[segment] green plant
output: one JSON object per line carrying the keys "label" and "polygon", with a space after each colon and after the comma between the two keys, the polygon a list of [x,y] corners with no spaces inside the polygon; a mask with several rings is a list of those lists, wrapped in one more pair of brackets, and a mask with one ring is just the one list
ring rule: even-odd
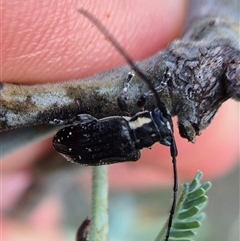
{"label": "green plant", "polygon": [[[203,175],[202,172],[198,172],[195,177],[191,184],[184,184],[183,187],[184,188],[178,201],[176,208],[168,241],[194,241],[193,237],[197,234],[196,230],[201,226],[201,222],[205,216],[205,213],[202,212],[202,210],[205,206],[209,198],[204,194],[209,190],[211,186],[211,182],[206,182],[202,184],[200,182]],[[167,226],[167,222],[155,240],[156,241],[165,241],[165,235]]]}

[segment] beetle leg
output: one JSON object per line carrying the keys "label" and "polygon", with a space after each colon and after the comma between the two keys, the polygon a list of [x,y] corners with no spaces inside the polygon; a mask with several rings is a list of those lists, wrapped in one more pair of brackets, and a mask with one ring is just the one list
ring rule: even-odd
{"label": "beetle leg", "polygon": [[127,98],[127,96],[126,95],[130,86],[130,83],[132,79],[134,76],[133,72],[129,72],[127,78],[127,79],[122,90],[119,95],[117,99],[118,105],[121,110],[124,114],[125,115],[129,116],[129,112],[128,107],[126,102]]}
{"label": "beetle leg", "polygon": [[99,120],[94,117],[88,114],[78,114],[77,116],[70,120],[71,122],[72,123],[77,122],[82,124],[83,123],[91,122],[93,121],[97,121]]}
{"label": "beetle leg", "polygon": [[49,124],[54,125],[65,125],[70,124],[69,121],[69,120],[54,119],[53,121],[49,121]]}
{"label": "beetle leg", "polygon": [[49,122],[49,124],[56,125],[69,125],[75,123],[75,122],[80,123],[85,123],[95,121],[99,121],[96,118],[88,114],[78,114],[77,116],[73,118],[68,120],[54,119],[54,120]]}
{"label": "beetle leg", "polygon": [[[168,68],[164,73],[163,78],[157,86],[154,86],[155,89],[158,93],[162,91],[167,85],[168,81],[170,81],[172,77],[170,72]],[[148,91],[146,92],[140,96],[137,102],[138,107],[142,110],[144,110],[144,106],[146,103],[147,97],[151,95],[153,95],[152,91]]]}

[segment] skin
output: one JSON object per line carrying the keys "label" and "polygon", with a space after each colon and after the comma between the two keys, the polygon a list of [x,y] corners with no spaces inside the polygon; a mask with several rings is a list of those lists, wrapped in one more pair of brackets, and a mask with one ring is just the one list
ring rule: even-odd
{"label": "skin", "polygon": [[[41,1],[37,3],[33,1],[19,4],[18,1],[4,2],[3,5],[3,60],[3,78],[5,82],[28,83],[57,82],[75,78],[80,78],[94,74],[115,67],[124,63],[123,59],[105,38],[97,30],[89,21],[78,13],[77,9],[84,8],[100,19],[104,26],[114,35],[129,54],[136,60],[146,58],[165,46],[169,42],[181,33],[181,26],[184,20],[183,14],[186,9],[186,4],[175,4],[174,0],[166,4],[155,0],[148,6],[142,6],[141,1],[130,3],[123,1],[109,4],[108,1],[91,4],[87,1],[78,2],[71,0],[66,1],[58,1],[57,7],[54,1]],[[168,18],[170,12],[174,18]],[[147,40],[151,40],[151,45]]]}
{"label": "skin", "polygon": [[[139,60],[150,56],[166,46],[172,40],[180,37],[187,9],[187,1],[183,2],[173,0],[167,1],[152,0],[150,4],[146,4],[142,1],[96,1],[86,1],[78,2],[73,0],[63,1],[38,1],[30,0],[26,2],[12,1],[2,1],[2,25],[2,81],[11,83],[26,84],[65,81],[69,79],[85,77],[124,64],[124,60],[104,37],[85,19],[75,10],[81,7],[86,9],[99,19],[103,24],[117,39],[134,60]],[[195,145],[188,143],[178,136],[177,126],[175,126],[175,132],[179,155],[177,159],[179,175],[181,180],[191,180],[198,169],[204,171],[204,178],[211,179],[227,174],[236,164],[239,149],[238,142],[238,106],[236,102],[228,101],[223,106],[210,126],[198,139]],[[141,160],[136,163],[128,163],[110,167],[110,184],[113,189],[140,189],[172,184],[172,166],[168,148],[161,145],[155,145],[151,150],[143,150]],[[62,214],[56,197],[47,197],[46,201],[40,204],[37,210],[32,211],[23,223],[3,217],[4,229],[3,240],[13,240],[20,235],[26,240],[37,240],[36,236],[41,240],[67,240],[61,233],[60,229]],[[4,210],[11,210],[32,181],[34,177],[32,171],[33,166],[39,158],[52,150],[50,140],[46,140],[12,154],[4,159],[2,163],[3,181],[7,188],[3,190],[3,196],[7,204],[1,208]],[[86,183],[89,177],[86,171],[80,178]],[[48,216],[48,223],[42,221],[45,214]],[[42,233],[43,229],[48,231]]]}

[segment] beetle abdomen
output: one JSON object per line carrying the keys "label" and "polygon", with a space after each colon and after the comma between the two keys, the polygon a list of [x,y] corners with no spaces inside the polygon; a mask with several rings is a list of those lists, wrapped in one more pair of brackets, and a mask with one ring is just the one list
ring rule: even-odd
{"label": "beetle abdomen", "polygon": [[123,117],[110,117],[97,121],[93,121],[85,123],[78,123],[66,127],[57,132],[53,139],[53,145],[56,150],[66,158],[71,161],[87,165],[101,165],[127,161],[137,161],[140,157],[140,152],[135,147],[128,123]]}

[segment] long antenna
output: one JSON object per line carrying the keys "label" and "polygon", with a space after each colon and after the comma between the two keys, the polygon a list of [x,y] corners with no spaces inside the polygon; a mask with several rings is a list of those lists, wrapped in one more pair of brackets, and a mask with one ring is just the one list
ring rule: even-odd
{"label": "long antenna", "polygon": [[170,123],[172,130],[172,139],[170,149],[170,151],[172,159],[174,178],[173,191],[173,198],[169,217],[168,221],[166,234],[165,241],[168,241],[172,224],[173,216],[175,212],[177,195],[178,186],[177,167],[176,162],[176,158],[178,153],[173,132],[173,125],[171,117],[165,105],[159,98],[156,90],[152,84],[151,80],[137,67],[131,58],[118,42],[102,24],[99,20],[86,10],[81,8],[77,11],[86,17],[89,21],[93,23],[96,27],[112,44],[127,62],[131,67],[141,78],[147,84],[149,89],[151,90],[154,95],[158,107],[163,114],[163,115]]}

